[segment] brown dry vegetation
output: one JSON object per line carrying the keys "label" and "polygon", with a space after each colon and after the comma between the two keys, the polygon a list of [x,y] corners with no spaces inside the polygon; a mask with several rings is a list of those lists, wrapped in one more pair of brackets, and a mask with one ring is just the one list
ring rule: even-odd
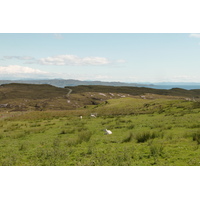
{"label": "brown dry vegetation", "polygon": [[[52,110],[72,110],[90,105],[98,105],[110,99],[116,99],[120,98],[129,97],[139,99],[156,99],[160,98],[171,99],[182,99],[193,100],[198,101],[200,94],[200,90],[187,90],[175,88],[170,90],[161,90],[148,88],[138,87],[125,87],[103,86],[77,86],[73,87],[61,88],[45,84],[27,84],[13,83],[11,84],[5,84],[0,86],[0,111],[26,111],[33,110],[37,111]],[[73,91],[68,96],[69,90],[70,92],[69,88]]]}

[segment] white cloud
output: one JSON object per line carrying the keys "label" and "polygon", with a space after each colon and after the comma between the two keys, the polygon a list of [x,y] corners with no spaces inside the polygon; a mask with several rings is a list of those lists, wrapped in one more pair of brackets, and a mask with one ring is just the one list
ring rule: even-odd
{"label": "white cloud", "polygon": [[28,67],[25,67],[17,65],[10,65],[8,66],[0,66],[0,72],[1,76],[3,74],[46,74],[48,73],[37,69],[33,69]]}
{"label": "white cloud", "polygon": [[2,58],[7,59],[14,59],[27,60],[32,60],[36,59],[30,56],[5,56]]}
{"label": "white cloud", "polygon": [[67,65],[65,66],[71,65],[75,65],[79,66],[84,65],[105,65],[110,63],[110,62],[107,58],[101,57],[86,57],[82,58],[75,55],[59,55],[57,56],[50,57],[44,58],[42,58],[38,60],[38,63],[44,65],[58,65],[62,66]]}
{"label": "white cloud", "polygon": [[25,61],[24,64],[38,64],[42,65],[61,66],[97,66],[111,64],[121,64],[126,62],[125,60],[121,59],[116,60],[112,60],[112,61],[104,57],[78,57],[80,56],[65,54],[67,55],[60,55],[48,57],[37,59],[33,57],[29,56],[4,56],[3,59],[9,60],[14,59],[23,60]]}
{"label": "white cloud", "polygon": [[200,34],[198,33],[192,33],[194,34],[190,34],[189,37],[200,38]]}

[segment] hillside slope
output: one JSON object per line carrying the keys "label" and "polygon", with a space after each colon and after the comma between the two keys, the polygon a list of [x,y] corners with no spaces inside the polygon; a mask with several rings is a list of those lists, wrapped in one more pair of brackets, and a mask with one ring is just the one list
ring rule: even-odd
{"label": "hillside slope", "polygon": [[110,99],[117,99],[127,97],[138,99],[157,99],[161,98],[170,99],[180,99],[196,101],[200,98],[200,90],[187,90],[176,88],[169,90],[163,90],[140,87],[125,87],[103,86],[77,86],[71,87],[61,88],[46,84],[27,84],[14,83],[10,84],[5,84],[0,86],[0,111],[16,111],[39,110],[72,110],[90,105],[98,105]]}
{"label": "hillside slope", "polygon": [[196,98],[200,98],[200,89],[188,90],[183,89],[179,88],[174,88],[169,90],[161,89],[156,89],[141,87],[129,87],[123,86],[119,87],[111,86],[94,86],[90,85],[84,86],[86,85],[80,85],[82,86],[70,87],[66,87],[73,90],[73,93],[88,92],[95,92],[114,93],[121,93],[133,95],[143,95],[148,93],[152,94],[165,95],[185,97]]}

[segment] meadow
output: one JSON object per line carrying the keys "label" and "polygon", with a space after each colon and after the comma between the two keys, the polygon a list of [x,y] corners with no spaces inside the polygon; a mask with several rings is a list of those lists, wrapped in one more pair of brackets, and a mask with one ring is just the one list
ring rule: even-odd
{"label": "meadow", "polygon": [[[0,165],[5,166],[200,166],[200,103],[186,100],[161,98],[157,99],[145,99],[127,98],[111,99],[96,105],[91,105],[73,110],[56,110],[19,112],[5,113],[1,112],[1,116],[5,116],[0,121]],[[104,128],[112,131],[113,135],[104,135]],[[98,113],[96,118],[90,117],[90,113]],[[79,116],[83,116],[82,120]]]}

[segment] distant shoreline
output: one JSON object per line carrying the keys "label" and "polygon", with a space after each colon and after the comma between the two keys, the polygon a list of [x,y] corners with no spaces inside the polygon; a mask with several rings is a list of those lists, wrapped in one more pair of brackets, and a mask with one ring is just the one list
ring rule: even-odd
{"label": "distant shoreline", "polygon": [[200,83],[194,83],[190,82],[186,83],[182,82],[172,82],[144,83],[135,83],[115,82],[95,81],[83,81],[71,79],[37,79],[39,80],[34,79],[30,80],[0,80],[0,85],[4,84],[15,83],[35,84],[46,84],[51,85],[56,87],[60,87],[62,88],[70,86],[89,85],[99,85],[121,87],[121,86],[134,87],[143,87],[155,89],[164,89],[169,90],[173,88],[179,88],[189,90],[196,89],[200,89]]}
{"label": "distant shoreline", "polygon": [[148,88],[159,89],[164,89],[168,90],[174,88],[179,88],[189,90],[196,89],[200,89],[200,85],[155,85],[151,86],[144,86]]}

